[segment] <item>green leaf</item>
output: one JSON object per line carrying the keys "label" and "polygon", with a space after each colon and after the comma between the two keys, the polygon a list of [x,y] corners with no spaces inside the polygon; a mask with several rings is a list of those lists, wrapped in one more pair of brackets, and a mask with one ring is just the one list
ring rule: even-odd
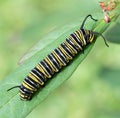
{"label": "green leaf", "polygon": [[114,17],[112,21],[110,22],[111,24],[108,30],[106,31],[108,32],[105,32],[106,37],[110,42],[119,44],[120,42],[120,38],[119,40],[120,34],[120,2],[115,9],[115,10],[112,11],[111,14],[114,14]]}
{"label": "green leaf", "polygon": [[[69,24],[62,27],[57,30],[56,30],[48,35],[44,36],[47,38],[45,38],[36,46],[41,48],[37,50],[37,52],[22,65],[19,67],[0,83],[1,87],[0,85],[0,117],[7,118],[15,118],[17,117],[22,118],[26,116],[40,103],[55,89],[59,86],[66,80],[71,76],[78,66],[84,59],[87,55],[93,46],[94,43],[93,43],[86,48],[83,55],[83,53],[82,53],[76,56],[76,58],[66,67],[62,69],[60,73],[56,74],[48,83],[44,88],[35,95],[31,101],[21,101],[19,97],[18,90],[15,89],[11,91],[7,92],[7,88],[8,89],[13,86],[18,85],[20,85],[24,78],[34,66],[48,54],[62,42],[63,42],[68,35],[80,27],[81,24],[76,20],[73,24]],[[99,21],[99,24],[93,26],[93,22],[94,23],[92,20],[88,20],[87,24],[86,24],[88,29],[91,29],[91,27],[98,29],[99,29],[100,34],[101,33],[106,30],[106,29],[109,25],[102,21]],[[82,20],[85,18],[81,18]],[[17,115],[20,114],[19,116]],[[4,99],[3,97],[4,95]]]}
{"label": "green leaf", "polygon": [[[15,89],[11,91],[7,92],[7,88],[8,89],[13,86],[18,85],[20,85],[24,78],[33,67],[48,54],[56,47],[62,42],[63,42],[68,35],[76,29],[78,29],[80,24],[78,25],[76,21],[76,24],[67,25],[60,28],[47,36],[41,41],[40,45],[36,45],[39,47],[42,47],[40,51],[38,51],[21,66],[19,67],[13,72],[5,79],[0,83],[1,87],[0,85],[0,116],[5,118],[9,117],[13,118],[18,117],[18,114],[22,114],[19,117],[21,118],[26,116],[32,109],[47,97],[49,93],[50,93],[61,84],[63,84],[61,83],[70,77],[70,76],[74,71],[82,60],[86,57],[92,46],[92,45],[86,49],[85,54],[81,54],[72,62],[71,63],[68,67],[63,69],[60,73],[55,75],[53,79],[48,83],[44,89],[37,94],[39,95],[34,96],[32,100],[30,101],[21,101],[19,97],[18,90]],[[4,96],[4,99],[1,97]],[[41,44],[43,44],[43,48],[42,46]],[[8,114],[5,113],[8,112]]]}
{"label": "green leaf", "polygon": [[115,43],[120,44],[120,37],[119,39],[120,35],[120,17],[119,15],[116,19],[116,21],[111,23],[110,28],[109,26],[109,30],[107,30],[106,34],[106,38],[111,42]]}

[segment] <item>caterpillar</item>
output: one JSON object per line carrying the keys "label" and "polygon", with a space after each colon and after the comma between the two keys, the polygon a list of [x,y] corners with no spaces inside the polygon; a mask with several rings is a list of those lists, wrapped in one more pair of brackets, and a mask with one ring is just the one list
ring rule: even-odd
{"label": "caterpillar", "polygon": [[62,43],[49,54],[34,67],[25,78],[22,83],[21,85],[12,87],[13,88],[8,89],[8,91],[14,88],[19,88],[19,91],[21,100],[31,100],[33,96],[40,88],[44,87],[48,79],[52,78],[54,74],[58,72],[72,60],[73,60],[74,56],[81,52],[83,52],[88,44],[92,43],[96,38],[95,36],[102,36],[106,45],[106,46],[110,47],[109,46],[106,41],[103,35],[97,32],[96,32],[89,30],[84,29],[84,25],[88,17],[95,21],[98,21],[91,16],[93,15],[87,15],[83,21],[81,26],[79,30],[76,31],[69,35],[69,37]]}

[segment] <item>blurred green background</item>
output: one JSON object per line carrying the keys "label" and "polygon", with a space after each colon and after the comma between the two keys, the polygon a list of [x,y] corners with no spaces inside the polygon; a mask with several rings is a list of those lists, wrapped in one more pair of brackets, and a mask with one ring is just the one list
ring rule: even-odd
{"label": "blurred green background", "polygon": [[[97,40],[95,45],[91,52],[88,56],[78,68],[75,72],[71,78],[55,91],[45,100],[26,117],[28,118],[120,118],[120,56],[119,54],[120,46],[116,44],[109,43],[110,48],[106,48],[102,40]],[[88,4],[88,0],[39,0],[22,0],[18,1],[14,0],[8,1],[10,0],[4,0],[6,1],[1,0],[0,3],[0,70],[1,74],[0,75],[0,79],[3,79],[18,66],[17,64],[21,56],[36,43],[41,39],[39,38],[45,36],[49,32],[63,24],[63,25],[81,16],[85,16],[90,13],[94,13],[101,12],[99,6],[99,2],[96,0],[91,0],[90,4]]]}

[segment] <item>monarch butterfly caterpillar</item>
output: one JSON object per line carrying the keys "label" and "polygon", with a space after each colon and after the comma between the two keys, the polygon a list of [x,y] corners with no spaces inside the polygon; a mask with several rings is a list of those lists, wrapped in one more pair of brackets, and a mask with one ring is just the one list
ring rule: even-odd
{"label": "monarch butterfly caterpillar", "polygon": [[106,45],[107,46],[109,47],[105,39],[102,34],[93,31],[87,30],[83,28],[86,21],[89,16],[92,20],[96,21],[98,21],[91,16],[93,15],[87,15],[83,21],[81,26],[80,29],[74,32],[62,43],[55,49],[49,54],[32,69],[23,81],[21,85],[19,86],[15,86],[9,89],[8,90],[8,91],[14,88],[19,88],[20,96],[21,99],[24,100],[31,100],[35,92],[38,91],[39,88],[44,87],[45,84],[49,78],[52,78],[55,73],[58,72],[72,60],[75,55],[83,51],[85,51],[84,50],[88,44],[92,43],[95,39],[95,36],[102,36]]}

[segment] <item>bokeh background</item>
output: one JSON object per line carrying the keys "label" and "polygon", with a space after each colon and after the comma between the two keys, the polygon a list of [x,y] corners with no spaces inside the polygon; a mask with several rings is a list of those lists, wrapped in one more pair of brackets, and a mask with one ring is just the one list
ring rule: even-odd
{"label": "bokeh background", "polygon": [[[36,108],[26,117],[29,118],[120,118],[120,54],[119,56],[120,47],[118,44],[110,43],[109,42],[110,48],[108,48],[104,45],[103,40],[97,40],[96,44],[88,56],[73,74],[73,76],[61,86],[50,95]],[[0,80],[4,79],[6,76],[19,66],[18,63],[21,56],[44,36],[49,32],[60,26],[65,24],[81,16],[85,16],[90,13],[94,13],[101,12],[99,5],[99,1],[95,0],[87,1],[89,0],[39,0],[22,0],[18,1],[14,0],[7,0],[3,1],[1,0],[0,3],[0,72],[1,72],[0,76]]]}

